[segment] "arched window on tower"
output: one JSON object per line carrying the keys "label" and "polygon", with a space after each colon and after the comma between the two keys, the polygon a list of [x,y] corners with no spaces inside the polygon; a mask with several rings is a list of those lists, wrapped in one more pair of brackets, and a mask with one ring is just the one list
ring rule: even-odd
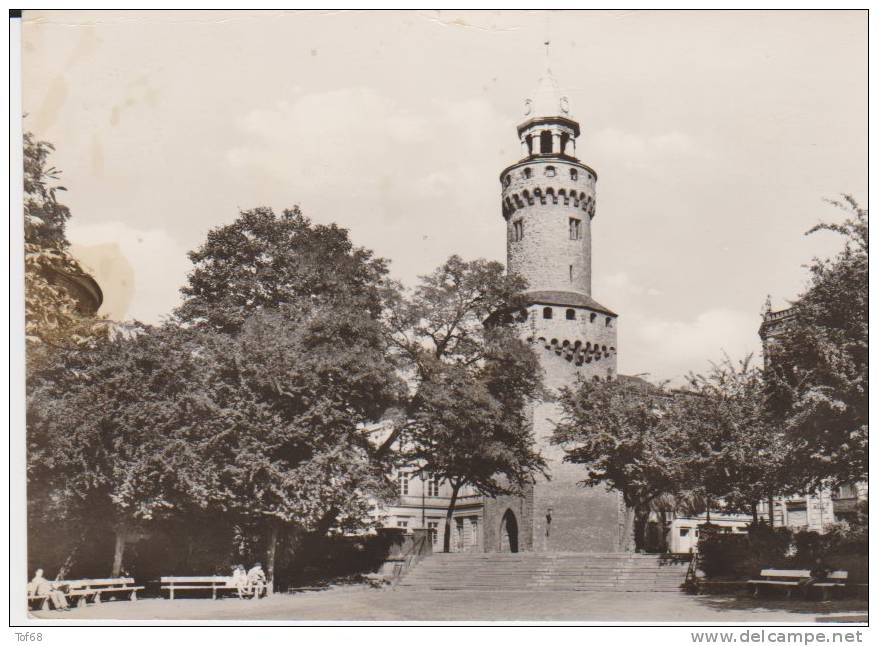
{"label": "arched window on tower", "polygon": [[525,168],[523,173],[525,178],[527,179],[531,178],[532,174],[532,169],[530,168]]}
{"label": "arched window on tower", "polygon": [[543,318],[546,319],[552,319],[552,308],[550,307],[544,307],[543,310]]}
{"label": "arched window on tower", "polygon": [[570,135],[566,133],[561,135],[561,154],[572,156],[572,150],[567,149],[573,148],[569,144],[570,139]]}
{"label": "arched window on tower", "polygon": [[556,173],[555,167],[553,166],[547,166],[545,170],[545,175],[548,177],[555,177]]}
{"label": "arched window on tower", "polygon": [[610,316],[606,317],[605,324],[606,327],[612,327],[612,317],[608,317]]}
{"label": "arched window on tower", "polygon": [[566,312],[566,320],[575,320],[576,318],[576,313],[574,309],[567,309]]}
{"label": "arched window on tower", "polygon": [[540,154],[552,154],[552,133],[547,130],[540,133]]}
{"label": "arched window on tower", "polygon": [[570,179],[574,181],[578,180],[578,173],[577,169],[571,167],[570,172]]}

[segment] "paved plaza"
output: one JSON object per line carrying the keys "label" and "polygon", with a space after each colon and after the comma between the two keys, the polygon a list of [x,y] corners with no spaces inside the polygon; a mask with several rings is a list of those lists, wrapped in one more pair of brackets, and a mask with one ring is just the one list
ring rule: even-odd
{"label": "paved plaza", "polygon": [[279,594],[262,600],[211,599],[142,599],[136,602],[114,601],[63,612],[32,612],[34,618],[86,622],[109,620],[150,621],[219,620],[303,622],[356,621],[436,621],[565,622],[777,623],[805,622],[860,623],[868,621],[867,602],[860,600],[817,602],[795,600],[716,596],[692,596],[681,593],[634,593],[515,591],[424,591],[414,595],[391,589],[378,590],[356,587],[347,587],[318,592]]}

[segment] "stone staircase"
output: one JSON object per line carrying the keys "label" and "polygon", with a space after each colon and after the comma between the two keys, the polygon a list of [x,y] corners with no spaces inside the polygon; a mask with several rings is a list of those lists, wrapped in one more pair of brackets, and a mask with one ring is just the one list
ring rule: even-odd
{"label": "stone staircase", "polygon": [[663,561],[662,556],[621,553],[590,554],[578,553],[439,553],[426,557],[396,585],[400,588],[409,588],[437,590],[527,590],[631,592],[678,592],[685,579],[688,563]]}

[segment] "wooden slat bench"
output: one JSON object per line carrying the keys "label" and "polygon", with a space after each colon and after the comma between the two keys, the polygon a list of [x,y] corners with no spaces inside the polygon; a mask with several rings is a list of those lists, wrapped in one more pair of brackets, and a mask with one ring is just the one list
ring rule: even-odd
{"label": "wooden slat bench", "polygon": [[[793,590],[799,589],[803,580],[811,577],[811,570],[791,570],[765,569],[760,572],[761,579],[752,579],[747,582],[754,586],[754,596],[758,596],[761,587],[773,587],[786,590],[787,599],[791,597]],[[833,588],[845,588],[846,580],[848,575],[846,571],[835,571],[829,573],[825,580],[812,583],[809,587],[820,589],[824,599]]]}
{"label": "wooden slat bench", "polygon": [[143,590],[145,586],[136,586],[134,578],[121,578],[63,580],[55,581],[54,585],[64,591],[67,597],[78,597],[77,606],[85,606],[88,600],[98,604],[109,598],[125,596],[132,601],[137,601],[137,592]]}
{"label": "wooden slat bench", "polygon": [[175,592],[191,590],[211,590],[213,600],[217,598],[217,591],[237,591],[236,586],[232,582],[231,577],[214,575],[212,576],[165,576],[161,577],[161,589],[169,591],[169,597],[172,601],[175,597]]}

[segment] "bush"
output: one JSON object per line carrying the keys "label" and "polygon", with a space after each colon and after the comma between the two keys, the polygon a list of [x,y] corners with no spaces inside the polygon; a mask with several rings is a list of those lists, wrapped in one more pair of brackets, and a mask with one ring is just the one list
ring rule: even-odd
{"label": "bush", "polygon": [[772,528],[762,522],[748,527],[748,535],[724,533],[716,525],[701,525],[698,546],[700,568],[708,579],[744,579],[758,576],[763,568],[796,569],[813,569],[818,564],[831,570],[843,570],[848,571],[850,583],[868,583],[868,532],[865,526],[850,526],[845,523],[836,524],[825,534],[809,531],[801,531],[794,533],[789,528]]}
{"label": "bush", "polygon": [[735,578],[745,575],[744,571],[749,567],[750,545],[747,537],[740,534],[722,533],[716,525],[705,524],[699,527],[700,532],[698,544],[700,567],[707,578]]}
{"label": "bush", "polygon": [[791,533],[787,528],[773,529],[763,523],[750,526],[747,535],[721,532],[719,527],[712,525],[701,525],[698,546],[700,568],[708,579],[718,579],[722,578],[737,579],[749,578],[758,575],[761,569],[771,566],[777,566],[785,560],[791,541]]}

